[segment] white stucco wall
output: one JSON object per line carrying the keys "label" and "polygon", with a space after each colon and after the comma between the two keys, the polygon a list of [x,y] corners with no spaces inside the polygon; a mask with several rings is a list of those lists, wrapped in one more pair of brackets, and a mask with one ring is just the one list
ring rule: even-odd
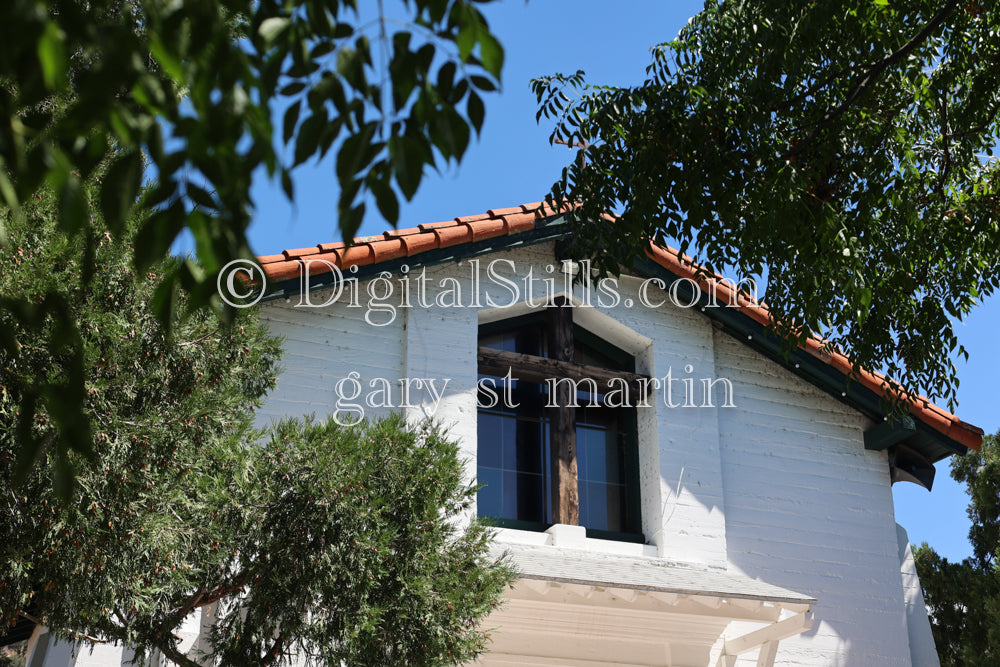
{"label": "white stucco wall", "polygon": [[727,335],[715,333],[718,371],[733,380],[738,408],[720,411],[720,434],[726,502],[726,527],[730,566],[739,572],[816,597],[815,625],[810,632],[782,641],[776,664],[871,665],[910,665],[910,661],[887,454],[863,449],[864,418]]}
{"label": "white stucco wall", "polygon": [[907,532],[897,524],[897,539],[902,582],[905,600],[910,653],[913,667],[941,667],[935,647],[927,609],[917,573]]}

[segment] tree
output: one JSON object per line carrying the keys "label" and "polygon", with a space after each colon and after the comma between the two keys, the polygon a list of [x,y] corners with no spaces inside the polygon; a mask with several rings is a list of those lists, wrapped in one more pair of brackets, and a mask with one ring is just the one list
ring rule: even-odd
{"label": "tree", "polygon": [[[634,88],[588,85],[582,73],[544,77],[533,82],[542,116],[555,120],[552,139],[581,145],[583,157],[566,168],[549,198],[579,203],[572,213],[578,225],[576,253],[594,257],[596,267],[608,272],[631,266],[650,242],[673,243],[712,270],[766,282],[766,302],[775,317],[775,331],[794,341],[815,334],[848,351],[856,366],[885,371],[908,388],[953,402],[958,381],[952,359],[965,354],[953,326],[1000,282],[1000,180],[993,152],[998,140],[1000,101],[1000,4],[974,0],[841,0],[745,2],[714,0],[671,41],[654,48],[646,82]],[[601,216],[608,211],[618,215],[611,225]]]}
{"label": "tree", "polygon": [[985,437],[980,451],[951,459],[951,475],[957,481],[965,483],[970,497],[968,513],[972,523],[969,535],[974,555],[958,563],[952,563],[938,555],[926,542],[914,550],[914,556],[926,603],[929,608],[935,643],[943,667],[994,664],[1000,657],[1000,508],[1000,433]]}
{"label": "tree", "polygon": [[[279,180],[292,198],[291,168],[333,150],[339,186],[338,226],[346,238],[353,237],[371,200],[390,223],[397,222],[399,197],[412,198],[426,170],[442,161],[459,160],[484,119],[483,94],[497,87],[504,53],[477,7],[487,0],[402,0],[397,17],[354,0],[177,0],[11,0],[0,7],[0,205],[15,217],[23,216],[32,199],[49,187],[57,195],[56,231],[82,246],[92,261],[101,236],[90,217],[99,211],[113,239],[121,238],[131,211],[138,203],[147,160],[155,177],[140,204],[150,210],[134,240],[136,270],[143,272],[164,258],[179,232],[188,228],[196,240],[198,261],[174,263],[161,272],[153,304],[161,324],[171,324],[179,286],[189,310],[211,306],[228,318],[214,290],[218,273],[232,259],[253,257],[245,235],[252,214],[251,183],[262,171]],[[82,378],[76,371],[66,378],[64,391],[27,395],[21,411],[45,410],[58,427],[56,452],[89,452],[94,443],[83,414]],[[57,318],[65,338],[58,349],[83,363],[71,312],[54,291],[30,301],[0,298],[0,311],[36,332],[45,318]],[[92,199],[83,193],[95,170],[103,170],[103,185]],[[280,133],[272,124],[272,114],[283,109]],[[0,249],[12,247],[0,223]],[[28,459],[39,454],[30,441],[24,444]],[[16,354],[9,337],[1,340],[8,354]],[[76,278],[88,284],[87,271]]]}
{"label": "tree", "polygon": [[[169,338],[148,303],[168,262],[138,276],[130,266],[138,215],[117,238],[105,229],[90,252],[68,241],[53,219],[58,196],[43,196],[24,207],[24,219],[7,218],[12,252],[0,254],[0,291],[26,304],[58,295],[79,331],[80,356],[60,346],[61,318],[45,317],[29,329],[7,312],[0,312],[0,328],[11,337],[16,354],[0,351],[0,629],[24,614],[36,619],[61,638],[80,641],[119,640],[136,649],[139,662],[155,650],[180,665],[198,664],[178,651],[174,630],[189,613],[212,604],[216,621],[207,642],[220,665],[278,664],[305,652],[322,664],[452,664],[470,659],[485,646],[479,622],[495,605],[512,576],[509,569],[487,558],[488,531],[478,523],[462,524],[475,492],[463,484],[456,445],[434,428],[410,429],[399,416],[346,429],[332,421],[286,420],[261,433],[253,428],[253,411],[274,381],[280,346],[253,312],[238,313],[230,327],[204,309],[183,319],[175,313]],[[63,390],[66,376],[82,375],[84,416],[95,440],[88,465],[73,451],[59,458],[50,446],[60,428],[46,411],[23,411],[23,394]],[[27,437],[41,444],[43,461],[23,474],[24,483],[12,485],[20,445]],[[86,261],[93,261],[94,279],[84,284],[79,277]],[[70,467],[76,471],[76,491],[66,501]]]}

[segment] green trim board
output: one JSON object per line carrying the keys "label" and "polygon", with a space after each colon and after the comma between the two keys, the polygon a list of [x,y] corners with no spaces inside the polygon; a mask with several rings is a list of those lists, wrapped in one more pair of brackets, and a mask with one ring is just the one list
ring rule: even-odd
{"label": "green trim board", "polygon": [[915,420],[909,416],[903,416],[902,418],[877,424],[864,432],[865,449],[881,451],[906,440],[917,434]]}
{"label": "green trim board", "polygon": [[[723,306],[709,307],[709,296],[702,293],[695,306],[700,312],[719,324],[724,332],[837,399],[879,423],[890,419],[889,407],[881,396],[857,382],[851,382],[848,376],[799,348],[786,351],[780,338],[765,327],[735,308]],[[930,461],[935,462],[954,454],[965,454],[968,450],[964,445],[939,433],[923,422],[914,420],[916,431],[906,443]],[[636,271],[647,277],[662,278],[668,287],[682,278],[650,259],[643,258],[636,262]],[[686,301],[695,296],[688,280],[683,280],[678,289],[678,298]]]}

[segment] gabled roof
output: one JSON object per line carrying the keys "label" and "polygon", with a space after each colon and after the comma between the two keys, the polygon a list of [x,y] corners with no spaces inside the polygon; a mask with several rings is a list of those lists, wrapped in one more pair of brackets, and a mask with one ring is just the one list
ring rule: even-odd
{"label": "gabled roof", "polygon": [[[279,285],[275,296],[297,292],[302,261],[323,260],[344,269],[359,266],[358,278],[404,265],[430,265],[546,241],[569,235],[565,216],[545,203],[530,203],[511,208],[491,209],[484,214],[462,217],[355,239],[353,244],[329,243],[258,257],[269,281]],[[720,324],[723,329],[801,377],[879,422],[886,418],[885,399],[891,394],[885,376],[863,370],[848,384],[853,367],[849,358],[839,352],[824,351],[821,340],[812,339],[786,357],[778,339],[766,329],[771,317],[766,308],[742,295],[733,295],[731,283],[721,282],[721,277],[698,275],[696,263],[670,249],[652,246],[636,268],[639,273],[663,278],[668,284],[684,279],[698,283],[704,294],[716,294],[719,301],[740,304],[735,308],[702,308],[703,313]],[[915,428],[902,427],[902,435],[888,437],[893,442],[903,441],[933,462],[952,454],[980,448],[984,430],[965,422],[921,396],[910,406]],[[310,267],[312,288],[320,288],[334,279],[331,270],[321,263]]]}

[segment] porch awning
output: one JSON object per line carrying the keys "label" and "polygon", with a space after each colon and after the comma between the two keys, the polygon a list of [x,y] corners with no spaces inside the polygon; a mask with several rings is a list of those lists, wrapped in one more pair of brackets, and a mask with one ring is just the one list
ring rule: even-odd
{"label": "porch awning", "polygon": [[812,623],[811,608],[818,600],[807,595],[730,572],[690,567],[650,558],[630,557],[552,547],[495,544],[494,556],[506,552],[521,576],[509,595],[507,604],[486,622],[497,627],[490,652],[479,660],[483,665],[571,665],[604,664],[627,665],[733,665],[739,655],[758,650],[758,666],[772,665],[780,640],[810,629]]}

